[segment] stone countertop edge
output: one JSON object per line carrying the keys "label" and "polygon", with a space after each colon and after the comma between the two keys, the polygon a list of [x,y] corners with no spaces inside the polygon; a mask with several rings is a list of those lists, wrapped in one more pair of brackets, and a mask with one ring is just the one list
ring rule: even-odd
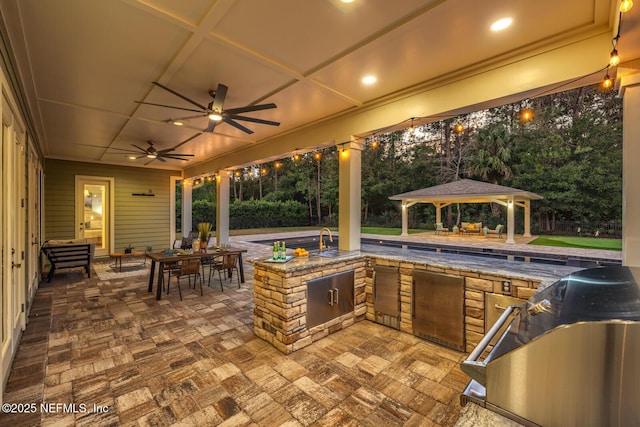
{"label": "stone countertop edge", "polygon": [[485,258],[477,256],[428,252],[410,249],[370,247],[363,246],[362,250],[338,257],[333,257],[314,255],[307,257],[297,257],[285,263],[264,262],[268,257],[250,258],[245,261],[272,271],[290,273],[323,266],[350,261],[365,257],[395,261],[423,264],[444,269],[476,272],[507,277],[514,279],[540,281],[538,291],[543,289],[569,274],[583,269],[579,267],[533,263],[518,261],[511,261],[489,257]]}

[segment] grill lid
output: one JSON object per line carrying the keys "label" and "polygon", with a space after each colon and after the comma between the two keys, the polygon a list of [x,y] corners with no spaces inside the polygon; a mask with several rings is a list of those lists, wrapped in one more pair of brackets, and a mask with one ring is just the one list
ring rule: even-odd
{"label": "grill lid", "polygon": [[496,347],[491,357],[496,358],[559,326],[582,322],[607,321],[640,321],[640,268],[634,267],[611,266],[582,270],[567,276],[539,292],[529,299],[526,310],[521,310],[500,343]]}

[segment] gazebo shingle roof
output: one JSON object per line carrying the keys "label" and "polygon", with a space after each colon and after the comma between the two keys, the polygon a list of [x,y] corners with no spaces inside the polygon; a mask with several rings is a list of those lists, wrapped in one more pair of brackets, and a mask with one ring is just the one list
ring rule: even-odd
{"label": "gazebo shingle roof", "polygon": [[457,199],[469,199],[469,202],[478,201],[482,199],[489,199],[513,196],[520,200],[524,199],[533,200],[544,198],[538,194],[519,189],[468,179],[462,179],[452,182],[399,194],[390,197],[391,200],[404,200],[443,201]]}

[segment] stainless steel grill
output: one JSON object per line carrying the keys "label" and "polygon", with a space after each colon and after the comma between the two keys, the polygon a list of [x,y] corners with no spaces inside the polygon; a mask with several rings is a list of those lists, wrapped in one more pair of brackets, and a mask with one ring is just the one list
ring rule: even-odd
{"label": "stainless steel grill", "polygon": [[[461,398],[463,404],[471,400],[526,425],[557,426],[621,426],[640,425],[640,407],[637,396],[640,384],[640,268],[624,267],[606,267],[580,271],[564,278],[532,297],[526,304],[510,306],[460,367],[473,378]],[[494,347],[483,360],[479,360],[487,348],[495,342]],[[504,324],[508,325],[503,334],[498,333]]]}

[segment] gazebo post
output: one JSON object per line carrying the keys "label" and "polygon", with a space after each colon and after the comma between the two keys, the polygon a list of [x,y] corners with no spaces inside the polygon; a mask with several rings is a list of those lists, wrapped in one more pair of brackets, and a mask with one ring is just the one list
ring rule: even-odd
{"label": "gazebo post", "polygon": [[408,234],[408,207],[406,201],[402,200],[401,210],[402,222],[402,227],[401,236],[407,236]]}
{"label": "gazebo post", "polygon": [[531,215],[530,208],[530,200],[524,200],[524,232],[523,237],[531,237],[530,226]]}
{"label": "gazebo post", "polygon": [[515,205],[513,196],[509,196],[507,203],[507,238],[506,243],[513,244],[515,243],[514,234],[515,214],[514,216]]}

